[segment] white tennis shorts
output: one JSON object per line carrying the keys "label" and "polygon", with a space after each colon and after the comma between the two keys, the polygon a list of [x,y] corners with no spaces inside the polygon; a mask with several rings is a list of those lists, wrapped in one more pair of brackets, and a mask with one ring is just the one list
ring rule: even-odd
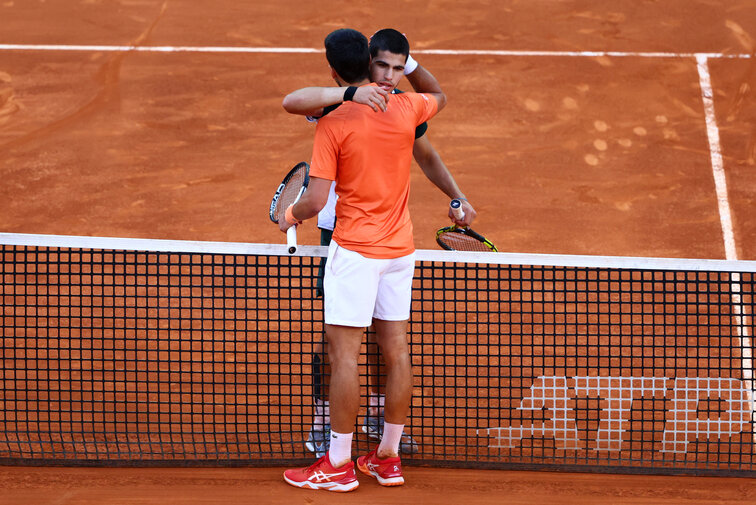
{"label": "white tennis shorts", "polygon": [[415,254],[392,259],[382,259],[368,258],[358,253],[344,248],[332,241],[329,248],[324,279],[324,304],[325,322],[328,324],[355,327],[366,327],[372,324],[372,318],[390,321],[399,321],[409,319],[411,304],[411,293],[415,262]]}

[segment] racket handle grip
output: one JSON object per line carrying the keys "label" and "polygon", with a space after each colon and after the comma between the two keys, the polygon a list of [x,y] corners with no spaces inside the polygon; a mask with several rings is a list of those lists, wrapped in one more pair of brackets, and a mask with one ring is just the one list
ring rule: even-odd
{"label": "racket handle grip", "polygon": [[456,219],[461,220],[464,218],[465,214],[461,206],[461,201],[458,199],[454,199],[450,201],[450,206],[452,213]]}
{"label": "racket handle grip", "polygon": [[296,227],[298,226],[294,225],[288,228],[286,233],[287,235],[287,242],[288,250],[289,254],[294,254],[297,250]]}

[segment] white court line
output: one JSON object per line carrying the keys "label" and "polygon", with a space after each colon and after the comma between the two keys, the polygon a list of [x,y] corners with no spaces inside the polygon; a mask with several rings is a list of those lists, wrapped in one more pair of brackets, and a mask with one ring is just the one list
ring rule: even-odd
{"label": "white court line", "polygon": [[704,108],[713,174],[715,185],[725,249],[726,260],[737,260],[737,255],[726,181],[721,151],[719,131],[716,119],[713,97],[713,90],[706,56],[698,55],[696,59]]}
{"label": "white court line", "polygon": [[[725,173],[721,151],[719,131],[716,118],[710,72],[708,66],[708,58],[702,54],[696,57],[705,115],[713,175],[715,184],[725,248],[726,260],[737,261],[737,250],[735,241]],[[752,406],[752,422],[756,427],[756,400],[753,395],[755,389],[753,363],[752,346],[749,317],[745,312],[745,307],[742,301],[741,292],[740,273],[731,273],[732,282],[730,287],[734,320],[737,334],[738,344],[741,350],[741,363],[742,377],[750,389],[750,399]],[[756,443],[756,429],[753,438]]]}
{"label": "white court line", "polygon": [[0,50],[19,51],[88,51],[111,52],[127,52],[131,51],[142,52],[182,52],[205,53],[321,53],[325,50],[310,48],[291,48],[281,47],[277,48],[261,47],[200,47],[178,46],[131,46],[109,45],[46,45],[24,44],[0,44]]}
{"label": "white court line", "polygon": [[[309,48],[274,47],[195,46],[141,46],[119,45],[65,45],[35,44],[0,44],[0,50],[17,51],[64,51],[141,52],[161,52],[165,53],[176,52],[207,53],[273,53],[277,54],[286,53],[296,54],[303,53],[323,53],[324,49]],[[754,56],[749,54],[648,52],[596,51],[538,51],[516,50],[462,50],[440,49],[414,49],[412,54],[457,55],[518,56],[577,57],[630,57],[653,58],[694,58],[700,56],[711,58],[746,59]]]}

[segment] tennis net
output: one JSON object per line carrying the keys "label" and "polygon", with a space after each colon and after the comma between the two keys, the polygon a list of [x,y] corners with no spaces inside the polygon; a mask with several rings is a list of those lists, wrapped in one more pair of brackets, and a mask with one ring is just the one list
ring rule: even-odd
{"label": "tennis net", "polygon": [[[755,476],[753,342],[756,262],[418,251],[409,335],[414,374],[414,391],[407,431],[416,440],[418,452],[402,456],[406,463],[469,467]],[[312,460],[303,443],[313,422],[313,354],[323,340],[322,303],[313,289],[325,248],[304,246],[293,257],[280,245],[0,234],[2,289],[2,367],[0,371],[0,464],[160,465],[284,465]],[[374,345],[365,345],[360,376],[367,408],[370,392],[379,390],[382,372]],[[365,452],[376,444],[360,430],[367,411],[364,407],[357,425],[356,452]]]}

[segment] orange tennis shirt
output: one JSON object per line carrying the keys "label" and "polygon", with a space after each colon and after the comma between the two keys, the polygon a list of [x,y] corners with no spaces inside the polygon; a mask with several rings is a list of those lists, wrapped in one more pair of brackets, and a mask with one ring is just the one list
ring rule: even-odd
{"label": "orange tennis shirt", "polygon": [[310,172],[311,176],[336,181],[335,191],[339,197],[336,206],[336,224],[332,238],[341,246],[370,258],[396,258],[414,252],[413,230],[408,207],[410,184],[410,170],[416,126],[426,121],[436,114],[438,105],[433,95],[410,93],[391,95],[386,112],[375,112],[370,107],[352,102],[347,102],[319,120],[316,128]]}

